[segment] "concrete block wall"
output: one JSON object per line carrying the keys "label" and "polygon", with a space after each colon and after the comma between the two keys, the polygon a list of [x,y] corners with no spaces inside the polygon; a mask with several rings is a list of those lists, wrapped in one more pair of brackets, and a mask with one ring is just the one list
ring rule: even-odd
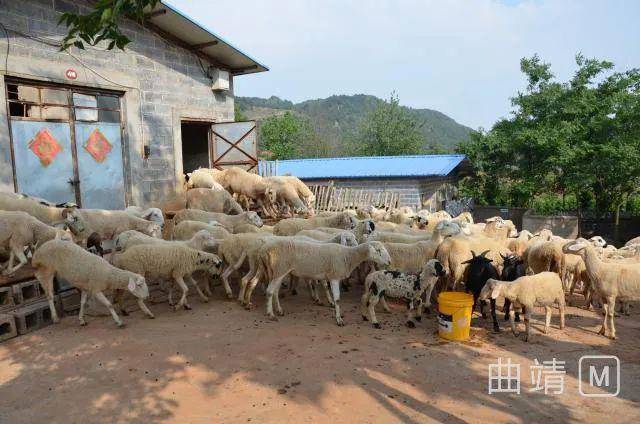
{"label": "concrete block wall", "polygon": [[[133,204],[160,204],[181,188],[182,157],[180,139],[180,119],[203,119],[220,122],[234,120],[233,90],[226,94],[214,93],[211,89],[211,82],[203,72],[209,65],[191,52],[175,45],[129,19],[121,22],[122,31],[132,40],[124,52],[119,50],[107,51],[101,47],[82,50],[72,48],[69,55],[46,43],[59,41],[65,33],[65,28],[57,26],[60,14],[67,11],[85,12],[89,9],[86,1],[50,0],[0,0],[0,21],[9,30],[10,44],[7,73],[0,71],[1,92],[0,101],[0,114],[5,115],[4,75],[123,91],[126,124],[125,171],[128,199]],[[10,162],[7,121],[0,118],[0,164],[2,169],[11,169]],[[11,172],[1,172],[0,190],[12,189]],[[78,70],[78,79],[73,81],[65,79],[64,72],[68,67]],[[149,159],[142,159],[142,144],[150,146]],[[20,34],[39,38],[33,39]]]}

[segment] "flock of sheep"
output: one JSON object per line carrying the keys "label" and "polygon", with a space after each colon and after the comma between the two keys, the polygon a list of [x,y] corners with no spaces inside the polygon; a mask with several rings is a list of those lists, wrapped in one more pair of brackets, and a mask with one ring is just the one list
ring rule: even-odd
{"label": "flock of sheep", "polygon": [[[528,340],[531,314],[537,305],[546,308],[545,333],[550,324],[552,305],[560,309],[560,328],[564,327],[565,296],[581,286],[585,297],[585,306],[602,305],[605,317],[600,333],[615,338],[614,314],[617,300],[628,314],[629,302],[640,300],[640,237],[630,241],[621,250],[607,245],[602,238],[567,240],[554,235],[548,229],[535,234],[517,230],[511,221],[496,217],[477,224],[468,212],[452,218],[445,212],[415,211],[408,207],[386,210],[370,206],[351,211],[313,213],[313,193],[296,177],[261,177],[236,168],[222,170],[200,169],[188,175],[187,208],[176,212],[166,229],[164,215],[159,209],[131,207],[121,211],[83,209],[68,205],[53,205],[43,200],[19,194],[0,193],[0,255],[9,257],[2,274],[12,274],[30,261],[47,296],[54,322],[58,321],[54,302],[53,277],[63,278],[82,291],[79,320],[83,326],[87,296],[92,295],[108,309],[119,327],[124,324],[118,314],[127,315],[122,298],[129,291],[149,318],[155,317],[143,302],[149,295],[147,279],[173,280],[180,290],[180,299],[174,302],[171,284],[168,302],[175,308],[191,309],[187,297],[190,284],[205,303],[211,295],[211,280],[219,277],[227,296],[251,310],[253,290],[262,282],[266,295],[266,314],[272,319],[284,314],[279,294],[284,281],[291,292],[301,283],[307,285],[313,301],[322,305],[321,294],[333,308],[337,325],[344,325],[340,304],[341,291],[363,282],[361,317],[380,329],[374,310],[378,302],[388,311],[386,299],[395,298],[407,303],[407,326],[414,327],[441,290],[463,290],[472,293],[483,317],[486,301],[490,302],[494,331],[500,331],[496,316],[496,300],[505,298],[504,313],[510,320],[513,333],[517,335],[516,322],[523,313]],[[267,217],[293,217],[281,219],[273,226],[266,226],[251,206]],[[111,241],[112,253],[103,259],[105,242]],[[240,277],[236,296],[232,287],[233,276]],[[202,270],[206,276],[198,282],[192,274]]]}

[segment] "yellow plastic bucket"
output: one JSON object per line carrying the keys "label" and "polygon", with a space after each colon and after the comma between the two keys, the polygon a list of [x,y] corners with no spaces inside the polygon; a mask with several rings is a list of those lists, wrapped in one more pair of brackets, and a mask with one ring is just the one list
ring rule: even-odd
{"label": "yellow plastic bucket", "polygon": [[441,292],[438,297],[438,304],[439,312],[438,317],[439,331],[438,329],[439,336],[447,340],[460,341],[468,340],[470,335],[470,329],[473,301],[473,296],[469,294],[460,292]]}

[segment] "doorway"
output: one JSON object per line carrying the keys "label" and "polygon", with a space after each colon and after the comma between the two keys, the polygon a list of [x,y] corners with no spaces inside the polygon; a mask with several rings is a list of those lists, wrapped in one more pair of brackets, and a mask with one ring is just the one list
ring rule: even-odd
{"label": "doorway", "polygon": [[182,158],[183,173],[189,173],[201,167],[206,168],[210,168],[209,140],[210,138],[211,123],[207,122],[189,121],[181,121],[181,128]]}

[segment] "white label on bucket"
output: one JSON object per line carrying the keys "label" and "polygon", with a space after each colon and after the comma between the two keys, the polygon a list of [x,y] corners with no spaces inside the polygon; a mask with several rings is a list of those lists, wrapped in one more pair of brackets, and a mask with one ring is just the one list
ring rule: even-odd
{"label": "white label on bucket", "polygon": [[447,315],[440,313],[439,312],[438,317],[439,330],[444,333],[451,333],[453,330],[453,319],[452,315]]}
{"label": "white label on bucket", "polygon": [[464,328],[468,326],[469,324],[467,317],[462,317],[457,320],[457,326],[460,328]]}

